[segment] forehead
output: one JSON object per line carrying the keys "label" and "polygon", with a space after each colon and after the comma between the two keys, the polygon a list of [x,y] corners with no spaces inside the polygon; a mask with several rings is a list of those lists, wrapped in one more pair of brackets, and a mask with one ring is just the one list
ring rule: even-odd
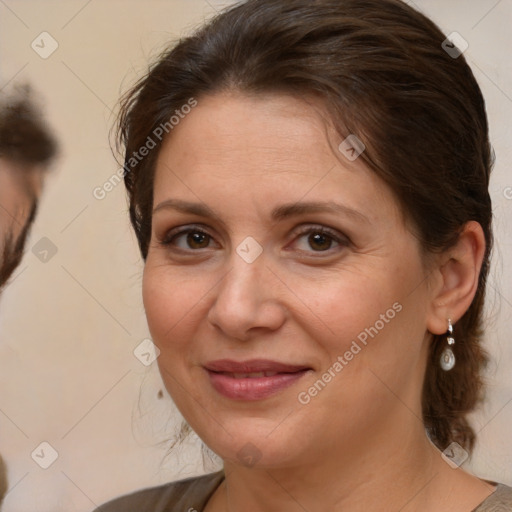
{"label": "forehead", "polygon": [[3,246],[5,242],[5,238],[9,233],[16,237],[23,229],[32,212],[40,190],[40,185],[39,181],[42,173],[33,169],[29,170],[18,164],[12,162],[0,157],[0,250],[3,250]]}
{"label": "forehead", "polygon": [[218,94],[199,99],[198,104],[173,130],[164,143],[157,162],[154,195],[154,204],[167,199],[168,195],[193,200],[215,197],[226,205],[237,202],[262,206],[281,201],[296,201],[306,196],[310,200],[343,200],[348,206],[366,208],[370,217],[382,215],[382,207],[396,211],[397,205],[390,190],[359,158],[351,162],[338,148],[344,139],[335,132],[322,104],[317,101],[284,95],[250,96],[239,94]]}
{"label": "forehead", "polygon": [[23,197],[37,198],[40,194],[44,178],[44,168],[35,164],[28,164],[16,162],[2,157],[0,157],[0,194],[2,198],[8,196],[15,200],[14,196]]}
{"label": "forehead", "polygon": [[[185,157],[190,161],[196,160],[198,164],[218,163],[228,159],[239,159],[243,161],[240,169],[251,167],[254,161],[259,165],[267,158],[278,156],[282,159],[286,154],[286,159],[281,163],[292,162],[300,159],[304,150],[304,144],[315,145],[317,151],[311,156],[318,157],[320,152],[328,150],[325,137],[326,123],[322,120],[319,105],[285,95],[251,96],[227,93],[207,96],[198,100],[198,105],[176,126],[164,144],[164,150],[170,146],[175,157]],[[332,160],[332,152],[328,156]]]}

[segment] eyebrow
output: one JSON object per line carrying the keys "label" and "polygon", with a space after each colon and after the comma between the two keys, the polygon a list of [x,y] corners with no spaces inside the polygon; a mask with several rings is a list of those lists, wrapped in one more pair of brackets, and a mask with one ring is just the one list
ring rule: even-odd
{"label": "eyebrow", "polygon": [[154,209],[152,213],[154,214],[163,209],[171,209],[176,210],[183,213],[191,214],[199,216],[207,217],[211,217],[219,219],[219,216],[210,208],[206,204],[202,203],[197,203],[174,199],[168,199],[158,204]]}
{"label": "eyebrow", "polygon": [[272,218],[275,220],[283,220],[291,217],[314,213],[334,213],[341,214],[366,223],[370,223],[369,219],[364,214],[359,211],[344,205],[330,201],[328,202],[301,202],[283,205],[276,208],[272,212]]}
{"label": "eyebrow", "polygon": [[[292,217],[314,213],[332,213],[341,214],[359,221],[370,224],[370,220],[361,212],[347,206],[330,201],[326,202],[300,202],[281,205],[273,209],[271,215],[272,220],[277,221],[284,220]],[[183,213],[206,217],[211,217],[220,220],[220,216],[203,203],[197,203],[174,199],[167,199],[156,206],[153,210],[153,214],[163,209],[172,209]]]}

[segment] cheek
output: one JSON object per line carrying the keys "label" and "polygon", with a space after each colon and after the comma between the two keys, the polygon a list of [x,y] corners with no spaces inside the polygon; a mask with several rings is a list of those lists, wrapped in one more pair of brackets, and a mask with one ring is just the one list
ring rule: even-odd
{"label": "cheek", "polygon": [[143,274],[143,300],[148,323],[154,342],[164,356],[172,344],[173,350],[177,350],[188,341],[186,334],[192,327],[201,304],[201,299],[205,296],[204,284],[192,279],[184,279],[183,275],[173,271],[164,265],[156,266],[147,263]]}
{"label": "cheek", "polygon": [[325,280],[305,279],[301,281],[295,280],[296,284],[294,290],[297,296],[303,303],[303,314],[294,317],[303,319],[305,325],[309,324],[311,329],[317,331],[312,339],[324,339],[330,346],[331,350],[341,350],[350,340],[354,339],[369,326],[374,324],[381,313],[385,313],[393,304],[397,296],[384,286],[377,276],[364,275],[358,272],[340,272],[339,275]]}
{"label": "cheek", "polygon": [[[199,321],[199,316],[204,315],[201,309],[201,300],[206,293],[199,282],[184,278],[165,265],[155,266],[146,263],[143,279],[143,299],[148,324],[152,339],[160,351],[157,361],[162,379],[166,388],[179,408],[185,413],[189,410],[190,404],[188,394],[193,391],[194,383],[190,381],[190,374],[194,371],[193,363],[196,359],[194,352],[196,346],[193,342]],[[184,391],[184,383],[189,383],[185,386],[188,391]]]}
{"label": "cheek", "polygon": [[418,329],[421,325],[422,305],[421,287],[417,287],[418,283],[417,273],[412,269],[406,272],[402,270],[388,268],[388,271],[357,271],[354,267],[351,272],[341,272],[334,278],[317,281],[312,284],[312,280],[296,281],[296,296],[304,298],[303,314],[293,316],[301,322],[301,327],[322,350],[322,370],[324,371],[333,365],[340,355],[344,374],[349,374],[356,378],[362,378],[366,368],[385,369],[393,376],[393,365],[412,365],[421,347],[420,342],[409,348],[413,340],[422,340],[422,334]]}

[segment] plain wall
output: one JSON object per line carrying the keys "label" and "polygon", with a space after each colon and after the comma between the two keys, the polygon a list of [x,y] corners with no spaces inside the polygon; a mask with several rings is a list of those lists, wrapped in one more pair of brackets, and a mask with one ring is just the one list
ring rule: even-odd
{"label": "plain wall", "polygon": [[[23,262],[0,302],[0,452],[7,462],[11,489],[5,501],[4,512],[85,512],[117,494],[202,472],[197,439],[168,455],[168,447],[180,420],[168,397],[156,398],[162,386],[154,364],[146,368],[132,352],[148,335],[141,299],[141,264],[134,235],[130,232],[123,184],[117,186],[100,201],[93,196],[93,190],[108,181],[119,167],[110,153],[109,133],[118,96],[146,70],[148,62],[169,42],[185,34],[228,2],[197,0],[118,0],[68,1],[12,0],[0,3],[0,89],[29,80],[43,99],[47,115],[61,142],[61,156],[48,181]],[[491,186],[495,215],[496,251],[489,286],[490,322],[485,342],[492,358],[488,373],[488,394],[485,406],[472,417],[480,440],[469,468],[486,478],[512,484],[512,345],[509,338],[512,331],[512,176],[509,168],[512,162],[512,85],[511,46],[512,3],[508,0],[417,0],[413,3],[436,21],[446,33],[457,31],[470,43],[465,54],[486,96],[496,163]],[[47,60],[40,57],[30,45],[45,30],[58,42],[58,48]],[[42,469],[30,455],[43,442],[48,442],[58,453],[58,459],[47,469]],[[44,446],[36,450],[40,461],[52,455]],[[43,249],[58,251],[45,262],[40,260]]]}

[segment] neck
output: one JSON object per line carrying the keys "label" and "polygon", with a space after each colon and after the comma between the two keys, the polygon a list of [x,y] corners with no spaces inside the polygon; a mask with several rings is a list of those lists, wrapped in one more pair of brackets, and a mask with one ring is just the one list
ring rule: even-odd
{"label": "neck", "polygon": [[370,436],[368,432],[363,433],[359,443],[344,443],[342,438],[325,453],[317,453],[315,460],[308,456],[308,462],[285,467],[247,468],[229,462],[225,463],[226,480],[217,498],[225,503],[221,508],[231,512],[243,510],[249,512],[291,512],[308,510],[353,511],[365,510],[369,508],[385,510],[427,510],[420,503],[425,504],[436,487],[433,483],[440,471],[445,469],[438,462],[450,469],[440,456],[439,452],[426,437],[422,423],[408,411],[409,421],[402,423],[403,427],[397,431],[396,423],[392,431],[380,428]]}

